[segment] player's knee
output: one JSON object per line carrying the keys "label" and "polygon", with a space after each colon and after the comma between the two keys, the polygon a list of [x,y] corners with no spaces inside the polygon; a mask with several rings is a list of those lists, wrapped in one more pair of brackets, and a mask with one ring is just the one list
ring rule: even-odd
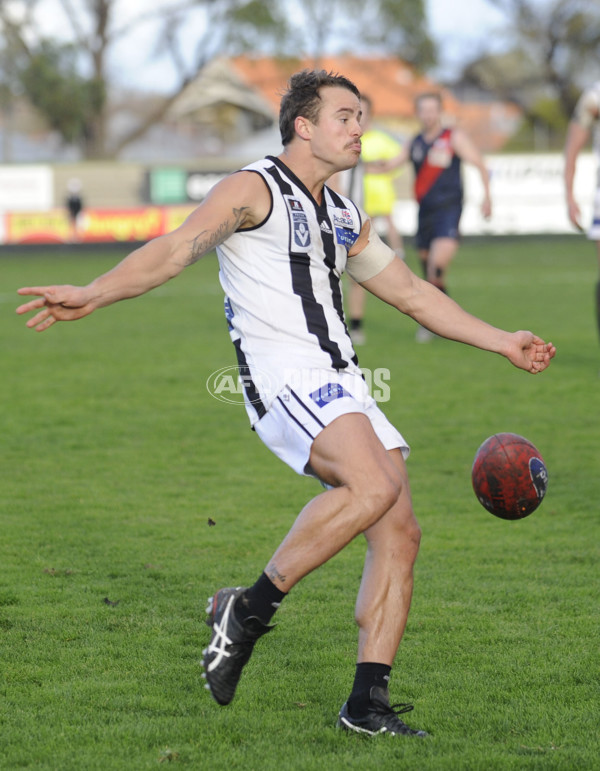
{"label": "player's knee", "polygon": [[363,530],[374,524],[388,511],[396,504],[402,491],[402,481],[399,475],[381,473],[375,478],[371,479],[368,488],[361,492],[361,498],[363,514]]}
{"label": "player's knee", "polygon": [[395,564],[403,565],[407,570],[411,570],[416,560],[420,546],[421,536],[421,530],[414,517],[410,517],[408,520],[404,519],[389,535],[387,545],[389,550],[390,558]]}
{"label": "player's knee", "polygon": [[422,532],[420,527],[417,522],[413,517],[409,523],[403,527],[403,537],[409,551],[414,552],[414,558],[416,558],[420,545]]}
{"label": "player's knee", "polygon": [[386,478],[379,483],[375,498],[377,506],[377,511],[380,512],[380,516],[384,514],[396,504],[402,491],[402,484],[399,478],[384,477]]}

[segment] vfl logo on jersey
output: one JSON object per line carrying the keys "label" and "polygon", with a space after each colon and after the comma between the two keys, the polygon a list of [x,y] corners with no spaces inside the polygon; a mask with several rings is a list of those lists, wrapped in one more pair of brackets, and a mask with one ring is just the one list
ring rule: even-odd
{"label": "vfl logo on jersey", "polygon": [[346,397],[353,398],[351,394],[347,391],[338,383],[327,383],[309,395],[320,408],[324,407],[331,402],[339,398]]}
{"label": "vfl logo on jersey", "polygon": [[291,196],[284,196],[285,201],[289,211],[292,235],[292,241],[291,250],[295,252],[308,252],[311,245],[310,231],[308,224],[308,219],[300,200]]}

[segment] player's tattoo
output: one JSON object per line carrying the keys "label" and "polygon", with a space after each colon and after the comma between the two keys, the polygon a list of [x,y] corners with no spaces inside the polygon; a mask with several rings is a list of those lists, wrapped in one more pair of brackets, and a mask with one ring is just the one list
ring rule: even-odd
{"label": "player's tattoo", "polygon": [[186,265],[191,265],[198,261],[201,257],[217,245],[221,243],[230,235],[234,233],[243,221],[247,212],[250,207],[232,208],[233,219],[228,219],[222,223],[213,231],[204,230],[192,240],[190,252]]}
{"label": "player's tattoo", "polygon": [[266,567],[266,574],[273,582],[276,580],[282,583],[286,583],[286,576],[281,574],[278,569],[276,565],[273,564]]}

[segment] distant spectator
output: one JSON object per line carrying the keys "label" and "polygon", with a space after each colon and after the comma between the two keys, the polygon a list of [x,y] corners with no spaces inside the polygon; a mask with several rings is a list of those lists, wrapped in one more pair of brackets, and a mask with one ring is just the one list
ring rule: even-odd
{"label": "distant spectator", "polygon": [[66,207],[68,211],[70,226],[70,235],[69,240],[72,242],[79,242],[81,239],[81,214],[83,210],[82,186],[80,180],[76,178],[71,178],[68,183],[67,190]]}

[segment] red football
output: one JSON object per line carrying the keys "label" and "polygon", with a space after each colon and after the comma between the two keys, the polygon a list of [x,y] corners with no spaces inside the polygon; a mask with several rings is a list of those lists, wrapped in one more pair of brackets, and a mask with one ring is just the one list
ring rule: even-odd
{"label": "red football", "polygon": [[548,481],[547,469],[541,455],[532,443],[523,437],[513,433],[499,433],[490,437],[481,445],[476,453],[472,469],[472,482],[475,493],[480,502],[489,512],[498,517],[509,520],[521,519],[532,513],[540,504],[546,493]]}

